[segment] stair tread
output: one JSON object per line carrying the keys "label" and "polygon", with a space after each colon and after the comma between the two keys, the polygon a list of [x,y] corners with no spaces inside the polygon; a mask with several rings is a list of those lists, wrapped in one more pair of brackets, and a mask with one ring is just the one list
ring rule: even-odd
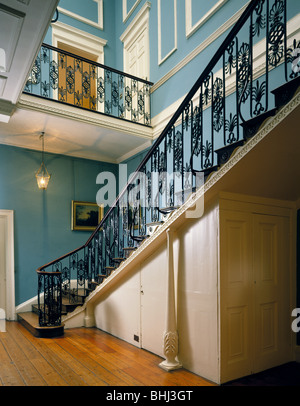
{"label": "stair tread", "polygon": [[80,291],[76,292],[68,291],[63,291],[62,294],[63,297],[72,296],[77,296],[81,298],[87,297],[86,296],[85,290],[87,289],[83,289],[79,292]]}
{"label": "stair tread", "polygon": [[[39,308],[38,304],[33,304],[32,307],[32,312],[38,315]],[[68,314],[67,313],[66,311],[62,310],[61,314],[64,315]],[[42,304],[41,306],[43,306]]]}
{"label": "stair tread", "polygon": [[17,315],[19,323],[23,325],[28,331],[36,337],[43,338],[50,338],[62,336],[64,333],[64,324],[62,323],[58,325],[54,326],[39,326],[39,316],[32,312],[24,312],[22,313],[18,313]]}
{"label": "stair tread", "polygon": [[64,298],[63,296],[62,301],[62,305],[66,305],[66,306],[70,305],[74,306],[75,305],[81,305],[83,304],[82,301],[79,301],[78,303],[78,301],[70,303],[69,299],[66,297]]}
{"label": "stair tread", "polygon": [[242,146],[245,142],[245,140],[243,139],[240,140],[222,147],[215,150],[216,153],[221,152],[228,149],[233,148],[237,148],[235,147]]}
{"label": "stair tread", "polygon": [[280,93],[285,88],[289,88],[293,87],[298,88],[296,87],[300,86],[300,76],[297,77],[279,86],[271,91],[272,94]]}
{"label": "stair tread", "polygon": [[256,123],[256,122],[260,123],[264,120],[270,117],[275,115],[277,111],[277,107],[270,109],[265,112],[262,113],[249,119],[243,123],[241,123],[241,126],[244,127],[250,125],[248,124]]}
{"label": "stair tread", "polygon": [[64,325],[62,322],[60,325],[56,326],[39,326],[39,319],[38,315],[32,312],[21,312],[23,313],[18,313],[18,317],[22,318],[24,320],[28,323],[33,327],[37,329],[45,330],[48,329],[56,329],[59,327],[65,326]]}
{"label": "stair tread", "polygon": [[162,211],[175,210],[176,210],[181,206],[168,206],[166,207],[161,208],[158,210]]}

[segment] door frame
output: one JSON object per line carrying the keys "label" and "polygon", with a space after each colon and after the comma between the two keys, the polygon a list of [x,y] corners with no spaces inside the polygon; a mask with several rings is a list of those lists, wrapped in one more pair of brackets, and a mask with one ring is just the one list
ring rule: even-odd
{"label": "door frame", "polygon": [[123,44],[123,71],[127,73],[131,73],[129,67],[129,50],[132,46],[138,39],[142,35],[144,35],[146,40],[145,57],[145,73],[143,79],[150,80],[150,58],[149,35],[149,16],[151,4],[148,0],[138,13],[133,20],[120,37],[120,39]]}
{"label": "door frame", "polygon": [[[286,201],[274,199],[255,196],[237,194],[226,192],[221,192],[219,195],[219,206],[220,214],[222,210],[229,212],[242,212],[246,213],[280,217],[285,217],[288,219],[289,227],[289,237],[288,241],[289,247],[288,251],[289,255],[288,280],[288,289],[290,314],[296,306],[296,289],[295,287],[296,275],[296,207],[295,202],[291,201]],[[296,340],[290,326],[289,331],[289,345],[290,343],[289,359],[287,362],[295,357],[296,345]],[[224,373],[225,369],[222,365],[222,359],[220,365],[220,382],[222,383],[237,378],[233,377],[227,378]],[[220,323],[222,318],[221,314],[222,306],[221,301],[219,301]],[[222,289],[221,284],[221,266],[219,266],[220,290]],[[221,341],[221,330],[220,332],[220,343]],[[220,360],[222,354],[220,352]]]}
{"label": "door frame", "polygon": [[6,316],[6,320],[15,320],[15,272],[14,249],[14,210],[0,210],[0,216],[6,218],[6,233],[5,238],[6,244],[6,248],[5,252],[6,256],[5,261],[6,259],[6,310],[5,308]]}

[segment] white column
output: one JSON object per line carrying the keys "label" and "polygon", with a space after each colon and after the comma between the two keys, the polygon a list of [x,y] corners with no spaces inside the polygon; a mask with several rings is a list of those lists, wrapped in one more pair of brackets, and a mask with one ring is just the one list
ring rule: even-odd
{"label": "white column", "polygon": [[94,305],[92,304],[87,304],[85,311],[84,322],[84,326],[88,328],[91,327],[95,327],[95,322],[94,309]]}
{"label": "white column", "polygon": [[173,231],[169,228],[167,231],[167,240],[168,262],[167,298],[167,306],[166,327],[166,331],[164,335],[164,341],[163,346],[164,350],[164,354],[166,358],[163,362],[158,365],[166,371],[169,371],[181,368],[182,366],[177,359],[178,351],[178,338],[176,316],[175,286],[174,279],[174,272],[173,249]]}

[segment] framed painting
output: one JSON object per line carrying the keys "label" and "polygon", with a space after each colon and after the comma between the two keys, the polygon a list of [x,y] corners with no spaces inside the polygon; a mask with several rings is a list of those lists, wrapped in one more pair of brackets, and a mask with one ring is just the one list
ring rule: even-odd
{"label": "framed painting", "polygon": [[99,205],[95,203],[87,202],[76,201],[72,201],[72,210],[71,229],[81,231],[94,231],[102,219],[104,211],[104,207]]}

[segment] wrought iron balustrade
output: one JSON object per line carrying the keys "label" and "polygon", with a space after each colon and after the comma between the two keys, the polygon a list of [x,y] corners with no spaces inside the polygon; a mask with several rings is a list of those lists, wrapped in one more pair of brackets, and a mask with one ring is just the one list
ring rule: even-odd
{"label": "wrought iron balustrade", "polygon": [[253,136],[265,118],[275,114],[278,108],[271,97],[273,89],[287,83],[291,83],[299,77],[300,68],[299,64],[300,44],[296,38],[287,35],[287,6],[294,0],[256,0],[250,2],[236,24],[230,31],[159,137],[150,149],[132,177],[128,182],[84,246],[40,269],[46,271],[51,267],[62,273],[62,290],[66,287],[66,293],[73,282],[73,295],[81,288],[89,289],[92,282],[100,282],[127,257],[127,252],[135,249],[147,237],[149,230],[162,222],[168,213],[180,206],[197,187],[198,172],[204,175],[204,179],[228,160],[234,150]]}
{"label": "wrought iron balustrade", "polygon": [[47,271],[38,271],[38,298],[39,320],[39,325],[43,327],[46,326],[59,326],[61,323],[61,311],[62,307],[61,288],[62,286],[61,273],[56,271],[51,272]]}
{"label": "wrought iron balustrade", "polygon": [[24,89],[24,93],[30,94],[68,104],[100,113],[148,126],[151,126],[150,90],[152,83],[146,80],[133,76],[52,46],[43,43],[35,61]]}

